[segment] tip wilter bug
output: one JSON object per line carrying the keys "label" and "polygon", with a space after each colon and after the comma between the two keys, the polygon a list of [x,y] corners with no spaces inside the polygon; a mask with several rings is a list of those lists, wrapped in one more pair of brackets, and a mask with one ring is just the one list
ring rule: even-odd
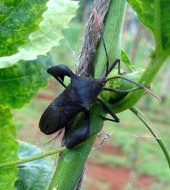
{"label": "tip wilter bug", "polygon": [[[98,97],[100,93],[104,90],[114,92],[122,93],[126,93],[130,91],[130,90],[111,89],[105,87],[106,83],[110,80],[114,80],[116,78],[121,78],[125,80],[129,81],[137,85],[137,87],[131,90],[134,90],[141,88],[145,88],[142,86],[121,76],[120,69],[120,60],[116,59],[112,64],[109,64],[108,56],[105,43],[101,32],[100,32],[103,45],[107,60],[106,70],[102,76],[97,79],[94,78],[94,69],[93,69],[90,77],[79,76],[73,73],[70,68],[66,65],[62,64],[55,66],[53,66],[46,71],[50,74],[64,86],[64,91],[55,99],[53,101],[47,108],[41,116],[39,124],[40,130],[44,133],[48,135],[52,134],[58,131],[63,128],[67,131],[69,131],[70,123],[78,113],[83,112],[85,117],[85,123],[83,128],[79,129],[79,128],[75,129],[74,134],[74,138],[69,135],[65,135],[65,143],[66,147],[71,148],[77,145],[86,139],[90,136],[90,108],[97,100],[112,117],[112,121],[119,123],[119,119],[111,109],[102,99]],[[116,65],[118,65],[118,76],[116,77],[106,78]],[[66,76],[70,77],[71,81],[67,87],[64,83],[64,77]],[[108,118],[103,117],[104,120]]]}

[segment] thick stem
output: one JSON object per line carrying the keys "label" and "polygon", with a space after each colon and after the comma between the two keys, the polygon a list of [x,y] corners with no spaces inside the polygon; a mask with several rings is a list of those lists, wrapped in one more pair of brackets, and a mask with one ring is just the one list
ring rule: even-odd
{"label": "thick stem", "polygon": [[162,39],[161,39],[162,37],[162,33],[161,28],[162,30],[161,23],[161,1],[159,0],[154,0],[155,11],[154,18],[155,23],[154,24],[155,31],[156,47],[158,51],[162,51],[163,47],[162,44]]}
{"label": "thick stem", "polygon": [[[116,60],[114,59],[120,58],[120,44],[121,40],[120,39],[122,31],[123,24],[125,12],[126,2],[125,0],[113,0],[115,1],[111,1],[109,9],[109,11],[105,20],[104,33],[104,39],[106,44],[106,48],[108,53],[109,59],[110,64],[114,62]],[[106,67],[106,55],[105,55],[102,41],[101,41],[97,50],[97,55],[95,61],[95,74],[96,78],[97,78],[102,75]]]}
{"label": "thick stem", "polygon": [[[60,190],[73,190],[76,186],[81,176],[84,166],[92,147],[95,140],[95,135],[89,138],[87,142],[80,146],[72,149],[66,153],[62,154],[59,160],[58,165],[54,174],[49,190],[55,189],[56,188]],[[120,43],[120,35],[121,35],[124,16],[126,5],[126,0],[111,0],[109,8],[104,24],[105,24],[104,29],[104,37],[110,61],[114,61],[120,53],[119,45]],[[90,109],[91,125],[91,134],[98,133],[96,132],[100,131],[103,125],[103,120],[99,118],[103,110],[101,106],[96,104]],[[106,57],[103,51],[103,46],[100,41],[100,44],[98,48],[96,57],[95,62],[95,76],[100,76],[105,69],[106,65]],[[77,127],[81,127],[84,123],[82,119],[75,123]]]}

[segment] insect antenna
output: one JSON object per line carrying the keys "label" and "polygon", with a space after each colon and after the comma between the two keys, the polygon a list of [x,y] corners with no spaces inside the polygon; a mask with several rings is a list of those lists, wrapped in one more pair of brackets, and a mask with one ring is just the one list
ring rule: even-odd
{"label": "insect antenna", "polygon": [[107,76],[109,68],[109,59],[106,46],[102,32],[101,26],[101,22],[96,10],[97,9],[93,9],[93,13],[96,26],[97,29],[98,27],[101,38],[101,40],[103,44],[104,49],[106,57],[106,69],[105,78]]}
{"label": "insect antenna", "polygon": [[115,92],[122,93],[126,93],[137,90],[138,89],[144,89],[145,92],[151,95],[160,101],[161,101],[160,97],[158,96],[152,91],[148,88],[143,85],[129,79],[122,76],[114,76],[116,77],[111,77],[106,80],[107,83],[109,80],[116,79],[120,78],[136,85],[138,87],[131,88],[133,89],[126,90],[116,89],[112,89],[104,87],[103,90]]}
{"label": "insect antenna", "polygon": [[109,68],[109,59],[107,51],[106,46],[103,35],[100,29],[99,29],[101,37],[101,38],[103,45],[106,56],[106,70],[105,77],[107,77]]}
{"label": "insect antenna", "polygon": [[136,87],[135,87],[131,89],[124,90],[120,89],[113,89],[104,87],[103,90],[110,91],[110,92],[114,92],[118,93],[123,94],[130,92],[135,91],[139,89],[141,89],[143,88],[138,86]]}
{"label": "insect antenna", "polygon": [[[113,79],[117,79],[120,78],[134,84],[140,88],[143,89],[147,89],[146,87],[129,79],[122,76],[114,76],[116,77],[111,77],[106,79],[106,83],[107,82]],[[150,89],[148,89],[148,90],[149,90]]]}

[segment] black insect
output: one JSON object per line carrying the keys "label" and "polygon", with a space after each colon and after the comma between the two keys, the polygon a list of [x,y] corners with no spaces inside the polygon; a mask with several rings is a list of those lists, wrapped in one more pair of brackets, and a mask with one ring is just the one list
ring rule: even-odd
{"label": "black insect", "polygon": [[[106,111],[113,117],[113,121],[118,123],[119,119],[111,109],[102,99],[98,98],[99,95],[103,90],[124,93],[129,91],[127,90],[105,88],[105,84],[110,80],[114,79],[118,77],[129,81],[130,80],[121,76],[120,69],[120,60],[116,59],[110,66],[109,62],[105,44],[102,34],[100,39],[102,39],[107,60],[107,65],[106,70],[100,78],[96,79],[94,77],[94,68],[92,70],[91,77],[83,77],[73,73],[67,65],[62,64],[55,66],[53,66],[46,71],[53,76],[57,80],[66,88],[47,108],[42,115],[39,124],[40,130],[44,133],[48,135],[52,134],[58,131],[64,127],[67,132],[70,126],[69,124],[79,112],[84,112],[85,123],[83,128],[79,129],[75,129],[74,134],[74,139],[69,135],[65,134],[65,143],[66,147],[71,148],[75,146],[89,137],[90,133],[90,114],[89,116],[90,107],[94,104],[96,100],[103,106]],[[110,78],[107,78],[108,75],[117,64],[118,66],[118,72],[119,76]],[[67,86],[63,83],[65,75],[66,76],[70,77],[71,83]],[[131,90],[137,90],[135,89],[143,88],[143,86],[136,83],[132,81],[129,82],[135,83],[137,87]],[[104,119],[110,119],[102,117]],[[93,63],[91,67],[93,68]]]}

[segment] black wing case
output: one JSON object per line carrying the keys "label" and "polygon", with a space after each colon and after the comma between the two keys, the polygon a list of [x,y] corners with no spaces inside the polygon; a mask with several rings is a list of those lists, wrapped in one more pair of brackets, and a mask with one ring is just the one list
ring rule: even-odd
{"label": "black wing case", "polygon": [[39,127],[41,131],[42,132],[46,134],[50,134],[49,135],[54,133],[58,131],[59,130],[65,126],[63,126],[60,124],[62,119],[62,114],[61,114],[63,111],[61,106],[54,105],[54,103],[51,103],[48,107],[44,112],[41,117],[39,123]]}
{"label": "black wing case", "polygon": [[40,119],[39,126],[40,130],[44,133],[48,135],[52,134],[58,131],[67,125],[74,117],[75,116],[80,112],[82,108],[77,103],[74,99],[75,99],[71,92],[70,86],[69,86],[49,105],[42,115]]}

